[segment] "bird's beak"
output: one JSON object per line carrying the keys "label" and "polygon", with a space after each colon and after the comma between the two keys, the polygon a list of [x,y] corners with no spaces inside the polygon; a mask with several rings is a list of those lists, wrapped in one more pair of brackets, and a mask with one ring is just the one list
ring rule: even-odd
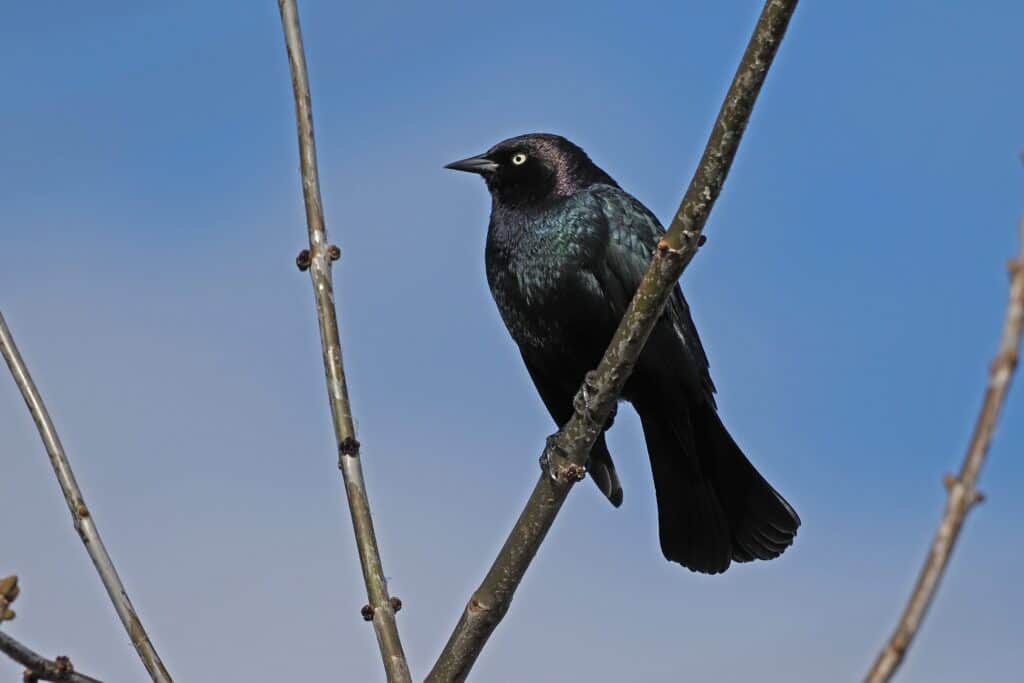
{"label": "bird's beak", "polygon": [[495,172],[498,168],[498,164],[485,156],[481,155],[464,159],[447,164],[444,168],[473,173],[481,175],[487,175]]}

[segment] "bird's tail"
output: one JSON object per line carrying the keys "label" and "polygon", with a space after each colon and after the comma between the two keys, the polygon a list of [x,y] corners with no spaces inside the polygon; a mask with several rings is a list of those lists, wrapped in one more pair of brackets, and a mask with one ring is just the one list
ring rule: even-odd
{"label": "bird's tail", "polygon": [[733,560],[740,562],[777,558],[793,541],[801,521],[796,512],[759,474],[727,432],[713,406],[706,404],[691,408],[688,414],[660,403],[656,405],[638,406],[653,471],[658,506],[660,543],[665,557],[698,572],[713,574],[725,571]]}
{"label": "bird's tail", "polygon": [[609,500],[614,507],[619,507],[623,499],[623,490],[606,444],[604,432],[603,432],[593,446],[588,464],[588,470],[592,479],[601,491]]}

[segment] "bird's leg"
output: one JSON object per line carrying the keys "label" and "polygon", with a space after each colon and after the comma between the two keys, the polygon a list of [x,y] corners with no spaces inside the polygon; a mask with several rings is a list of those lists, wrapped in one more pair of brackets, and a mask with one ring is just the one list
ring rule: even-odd
{"label": "bird's leg", "polygon": [[[595,396],[597,392],[595,380],[597,372],[591,371],[585,375],[581,388],[574,397],[574,409],[592,424],[597,424],[594,407]],[[612,427],[617,413],[617,402],[612,405],[602,431],[606,431]],[[589,469],[590,465],[590,459],[589,455],[585,466]]]}
{"label": "bird's leg", "polygon": [[[573,403],[575,411],[592,423],[598,423],[594,412],[594,404],[598,390],[595,382],[596,372],[590,371],[586,373],[580,389],[574,397]],[[614,409],[609,419],[613,419],[614,415]]]}

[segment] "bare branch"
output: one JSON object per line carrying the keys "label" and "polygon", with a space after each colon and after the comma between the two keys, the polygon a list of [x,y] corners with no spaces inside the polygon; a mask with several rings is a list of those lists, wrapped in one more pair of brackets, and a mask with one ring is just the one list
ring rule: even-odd
{"label": "bare branch", "polygon": [[295,100],[302,181],[308,229],[309,249],[302,252],[296,262],[301,270],[309,269],[315,297],[329,400],[339,456],[339,465],[344,481],[369,602],[362,610],[365,619],[372,620],[389,681],[411,681],[410,675],[395,621],[395,609],[389,596],[380,558],[359,457],[359,443],[356,439],[344,372],[333,291],[331,265],[340,255],[337,247],[328,245],[320,194],[309,84],[297,8],[295,0],[279,0]]}
{"label": "bare branch", "polygon": [[[38,681],[61,681],[71,683],[102,683],[96,679],[76,673],[70,659],[64,656],[59,656],[53,660],[49,660],[31,650],[13,638],[0,631],[0,651],[6,654],[15,661],[27,668],[22,679],[27,683]],[[0,580],[0,623],[13,619],[15,615],[9,608],[19,594],[17,576],[10,576]]]}
{"label": "bare branch", "polygon": [[588,456],[674,286],[701,243],[701,233],[731,165],[758,94],[797,4],[796,0],[769,0],[764,8],[725,99],[696,172],[636,294],[596,371],[589,375],[578,396],[576,413],[558,433],[548,439],[544,454],[549,464],[549,474],[542,474],[516,524],[483,581],[469,601],[455,629],[426,681],[433,683],[464,680],[486,642],[506,612],[515,591],[575,481],[579,479]]}
{"label": "bare branch", "polygon": [[31,683],[35,681],[57,681],[65,683],[103,683],[97,679],[76,672],[70,659],[64,656],[58,656],[54,660],[50,660],[30,649],[12,637],[0,631],[0,651],[27,668],[22,679],[27,683]]}
{"label": "bare branch", "polygon": [[0,312],[0,352],[6,361],[36,424],[68,506],[76,529],[139,656],[154,682],[168,683],[172,680],[154,648],[127,594],[110,556],[104,546],[90,511],[86,505],[56,430],[41,397],[21,356],[2,314]]}
{"label": "bare branch", "polygon": [[944,512],[916,583],[896,628],[865,677],[865,683],[883,683],[890,680],[902,662],[933,600],[968,512],[984,498],[976,489],[977,481],[991,442],[996,424],[1018,361],[1024,320],[1024,217],[1020,223],[1021,251],[1017,259],[1009,262],[1010,280],[1009,303],[997,353],[990,367],[987,386],[981,408],[959,474],[946,476],[944,480],[948,493]]}

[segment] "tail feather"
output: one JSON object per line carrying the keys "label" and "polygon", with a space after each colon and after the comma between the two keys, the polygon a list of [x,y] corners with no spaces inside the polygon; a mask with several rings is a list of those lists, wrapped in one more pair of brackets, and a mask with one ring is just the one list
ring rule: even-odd
{"label": "tail feather", "polygon": [[602,432],[592,449],[588,466],[590,477],[615,508],[622,504],[623,496],[623,491],[605,441],[605,437]]}
{"label": "tail feather", "polygon": [[708,479],[704,477],[694,456],[694,447],[688,425],[675,425],[656,411],[639,409],[653,473],[658,511],[660,544],[665,558],[679,563],[695,571],[712,574],[721,572],[728,568],[731,556],[728,520],[717,493]]}
{"label": "tail feather", "polygon": [[659,532],[662,550],[666,558],[702,573],[721,573],[733,562],[776,559],[793,541],[801,521],[795,511],[760,475],[728,434],[712,405],[703,405],[682,416],[676,407],[669,409],[660,405],[638,406],[652,466],[659,516]]}
{"label": "tail feather", "polygon": [[801,522],[795,510],[762,476],[749,461],[727,431],[713,407],[704,404],[698,412],[698,425],[697,436],[701,449],[711,457],[703,457],[716,488],[722,497],[729,519],[733,537],[734,560],[741,562],[757,559],[774,559],[783,553],[793,542]]}

